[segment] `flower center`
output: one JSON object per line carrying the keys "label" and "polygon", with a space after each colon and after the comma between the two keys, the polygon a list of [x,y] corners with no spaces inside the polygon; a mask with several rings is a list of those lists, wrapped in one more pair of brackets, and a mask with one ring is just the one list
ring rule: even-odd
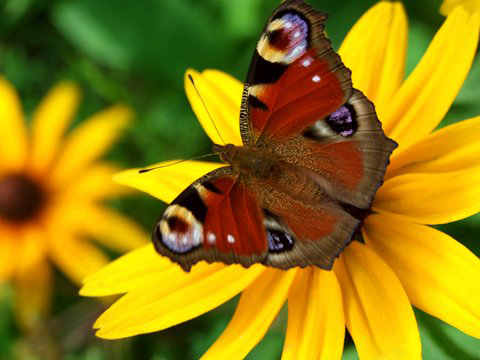
{"label": "flower center", "polygon": [[7,221],[18,222],[22,222],[31,219],[37,214],[44,202],[45,196],[43,189],[35,182],[25,175],[19,174],[10,174],[0,179],[0,217],[4,217]]}

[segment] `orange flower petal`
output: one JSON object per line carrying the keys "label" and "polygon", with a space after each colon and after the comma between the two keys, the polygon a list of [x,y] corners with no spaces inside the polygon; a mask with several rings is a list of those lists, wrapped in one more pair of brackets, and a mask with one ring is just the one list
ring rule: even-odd
{"label": "orange flower petal", "polygon": [[0,143],[0,175],[7,171],[19,171],[23,169],[27,155],[28,146],[27,141],[27,132],[25,126],[23,114],[20,101],[14,88],[5,77],[0,76],[0,128],[3,134],[8,134],[8,136],[2,136]]}
{"label": "orange flower petal", "polygon": [[208,81],[209,84],[217,89],[217,93],[219,93],[223,96],[225,96],[224,101],[227,102],[231,112],[236,115],[240,110],[241,103],[244,84],[238,80],[234,77],[226,73],[219,70],[213,69],[207,69],[202,72],[201,75],[204,80]]}
{"label": "orange flower petal", "polygon": [[124,296],[106,311],[97,321],[95,325],[98,329],[97,336],[110,339],[127,337],[142,333],[157,331],[173,326],[198,316],[224,303],[243,290],[249,285],[266,269],[262,265],[256,265],[246,269],[238,265],[226,266],[219,264],[210,264],[198,263],[185,277],[173,278],[170,273],[161,283],[157,278],[153,283],[149,282]]}
{"label": "orange flower petal", "polygon": [[14,283],[15,309],[16,316],[20,325],[27,331],[37,328],[40,324],[46,320],[50,306],[51,298],[52,276],[50,264],[45,260],[38,262],[33,266],[22,270],[17,273]]}
{"label": "orange flower petal", "polygon": [[480,166],[473,168],[445,173],[421,174],[407,174],[394,177],[386,181],[377,192],[373,207],[376,212],[391,215],[418,223],[431,224],[441,224],[463,219],[480,211]]}
{"label": "orange flower petal", "polygon": [[64,82],[54,87],[47,95],[40,104],[33,116],[32,125],[32,144],[30,164],[34,172],[45,171],[59,151],[60,146],[63,135],[73,119],[80,100],[80,90],[75,84],[68,82]]}
{"label": "orange flower petal", "polygon": [[[149,194],[167,203],[172,202],[181,192],[195,181],[207,173],[225,165],[220,163],[214,163],[195,161],[185,161],[172,166],[168,166],[145,173],[139,173],[139,169],[130,169],[122,172],[115,175],[114,180],[120,184],[131,187]],[[150,167],[163,166],[174,163],[176,161],[170,161],[153,165]]]}
{"label": "orange flower petal", "polygon": [[369,99],[374,102],[380,119],[388,106],[394,94],[400,86],[404,78],[407,37],[407,19],[403,5],[399,2],[392,2],[382,1],[370,8],[357,22],[348,33],[339,50],[339,54],[346,66],[352,70],[352,80],[354,86],[364,92]]}
{"label": "orange flower petal", "polygon": [[243,291],[238,306],[232,319],[222,334],[204,355],[201,359],[232,359],[236,358],[240,359],[244,358],[263,337],[284,303],[293,280],[295,276],[296,270],[283,271],[277,269],[267,268],[256,280]]}
{"label": "orange flower petal", "polygon": [[472,119],[466,120],[443,128],[429,135],[396,156],[394,151],[392,161],[388,168],[388,178],[408,173],[434,173],[447,172],[468,169],[479,165],[480,141],[480,116]]}
{"label": "orange flower petal", "polygon": [[116,105],[97,113],[77,127],[68,138],[51,174],[52,180],[54,184],[63,184],[72,179],[89,164],[97,159],[110,149],[112,145],[127,125],[133,114],[130,108],[120,105]]}
{"label": "orange flower petal", "polygon": [[45,258],[47,249],[47,237],[45,230],[35,223],[30,225],[26,225],[19,233],[17,241],[18,246],[17,251],[21,255],[17,257],[17,271],[23,272],[25,271],[29,271],[33,268]]}
{"label": "orange flower petal", "polygon": [[167,257],[161,256],[155,251],[153,244],[148,244],[121,257],[110,263],[99,271],[88,276],[84,279],[82,288],[80,294],[84,296],[105,296],[126,293],[147,284],[152,284],[157,280],[166,280],[170,278],[177,281],[188,276],[179,266],[171,262]]}
{"label": "orange flower petal", "polygon": [[6,227],[0,224],[0,284],[6,281],[8,281],[11,276],[17,267],[18,259],[18,240],[15,235],[10,232]]}
{"label": "orange flower petal", "polygon": [[78,204],[71,215],[73,220],[72,227],[79,233],[92,237],[99,243],[109,248],[123,253],[130,251],[146,244],[150,241],[150,236],[137,224],[127,217],[111,209],[99,205],[87,204],[80,205]]}
{"label": "orange flower petal", "polygon": [[56,189],[59,193],[62,200],[69,203],[73,203],[77,201],[90,201],[99,200],[107,198],[131,193],[131,189],[116,183],[112,180],[113,176],[121,169],[116,166],[105,163],[97,163],[88,167],[68,183],[64,184],[58,189]]}
{"label": "orange flower petal", "polygon": [[108,259],[101,250],[86,240],[80,239],[68,233],[60,231],[51,231],[49,234],[49,252],[50,256],[57,266],[73,281],[80,284],[85,277],[99,270],[108,263]]}
{"label": "orange flower petal", "polygon": [[282,356],[282,360],[292,360],[313,359],[330,360],[341,359],[343,350],[345,329],[345,325],[341,291],[334,272],[311,268],[299,270],[293,284],[288,297],[288,327]]}
{"label": "orange flower petal", "polygon": [[355,241],[349,245],[341,256],[334,264],[334,270],[337,275],[342,290],[346,324],[356,346],[360,359],[421,359],[421,347],[420,338],[413,310],[400,282],[394,273],[375,252]]}
{"label": "orange flower petal", "polygon": [[447,15],[451,13],[457,6],[462,6],[467,10],[471,12],[479,11],[480,9],[480,0],[444,0],[440,8],[440,13],[446,16]]}
{"label": "orange flower petal", "polygon": [[478,280],[480,276],[480,260],[466,248],[444,233],[426,226],[383,215],[373,215],[368,217],[365,223],[365,234],[367,246],[375,250],[389,265],[395,272],[402,283],[412,304],[422,310],[456,327],[469,335],[480,338],[480,284]]}
{"label": "orange flower petal", "polygon": [[422,59],[414,70],[398,91],[382,118],[385,132],[400,144],[397,152],[402,151],[428,134],[438,125],[450,107],[465,79],[471,66],[477,46],[480,24],[478,15],[469,16],[465,10],[457,8],[447,19],[434,38]]}
{"label": "orange flower petal", "polygon": [[[217,144],[230,143],[237,145],[242,145],[239,125],[240,107],[243,85],[237,80],[230,76],[219,71],[208,71],[205,75],[194,70],[190,69],[186,71],[184,83],[185,85],[185,90],[193,110],[205,131],[212,141]],[[197,93],[188,77],[189,74],[193,77],[196,86],[208,110],[208,113],[202,101]],[[221,133],[222,140],[218,133]],[[208,114],[212,116],[212,120]]]}

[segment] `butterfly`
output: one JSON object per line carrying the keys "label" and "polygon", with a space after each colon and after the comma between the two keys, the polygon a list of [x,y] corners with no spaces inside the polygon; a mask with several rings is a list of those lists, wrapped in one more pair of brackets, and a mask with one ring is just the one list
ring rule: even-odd
{"label": "butterfly", "polygon": [[282,269],[311,266],[329,270],[343,249],[352,241],[371,206],[375,193],[382,183],[390,156],[397,144],[385,136],[372,103],[359,90],[352,88],[351,73],[334,51],[324,32],[324,26],[327,16],[300,0],[286,0],[274,11],[267,23],[255,49],[243,92],[239,123],[243,146],[214,144],[213,149],[228,166],[219,168],[203,176],[188,187],[167,207],[153,231],[153,241],[157,252],[168,257],[188,272],[195,263],[201,261],[240,264],[247,267],[257,263]]}

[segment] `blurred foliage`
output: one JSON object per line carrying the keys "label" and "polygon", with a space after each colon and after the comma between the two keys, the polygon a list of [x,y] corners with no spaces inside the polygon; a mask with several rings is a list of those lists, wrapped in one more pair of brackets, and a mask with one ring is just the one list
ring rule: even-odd
{"label": "blurred foliage", "polygon": [[[133,106],[137,114],[136,122],[110,155],[110,159],[126,167],[143,166],[168,159],[192,157],[210,152],[210,143],[191,111],[183,92],[183,74],[188,67],[199,69],[217,68],[244,79],[256,41],[267,18],[279,0],[144,0],[136,2],[129,0],[0,0],[0,70],[15,84],[21,95],[26,113],[30,114],[44,93],[60,79],[73,79],[84,88],[84,99],[76,122],[109,104],[120,101]],[[60,275],[56,274],[55,310],[46,333],[23,339],[15,327],[12,312],[12,296],[8,288],[3,289],[0,304],[0,359],[43,359],[50,345],[59,351],[59,357],[70,360],[133,359],[196,359],[207,349],[223,330],[234,310],[236,299],[201,317],[161,332],[118,341],[104,341],[94,338],[91,326],[95,318],[106,306],[91,299],[82,299],[77,296],[77,289]],[[425,359],[478,359],[479,342],[418,311]],[[439,0],[425,0],[420,2],[405,2],[410,26],[407,72],[411,71],[420,58],[443,19],[438,13]],[[313,5],[331,15],[326,27],[336,49],[352,24],[376,1],[343,0],[310,0]],[[445,125],[479,114],[478,87],[480,80],[480,63],[478,59],[458,98],[445,120]],[[117,200],[114,204],[149,229],[163,209],[164,205],[147,196],[139,195],[128,199]],[[285,308],[264,339],[247,358],[252,359],[279,359],[282,350],[286,320]],[[476,216],[457,223],[441,226],[442,230],[454,236],[480,256],[479,242],[480,217]],[[347,335],[345,359],[357,359],[355,350]]]}

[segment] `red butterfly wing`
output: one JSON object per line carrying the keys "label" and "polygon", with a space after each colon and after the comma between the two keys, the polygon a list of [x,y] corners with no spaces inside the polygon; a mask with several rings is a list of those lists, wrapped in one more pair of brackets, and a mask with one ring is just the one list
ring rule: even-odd
{"label": "red butterfly wing", "polygon": [[264,264],[285,269],[297,266],[303,267],[313,265],[328,270],[332,268],[335,259],[350,242],[360,222],[345,210],[332,203],[326,201],[322,205],[313,206],[305,204],[284,193],[278,192],[270,188],[264,199],[269,208],[264,210],[269,250],[268,256],[264,262]]}
{"label": "red butterfly wing", "polygon": [[370,207],[375,193],[382,182],[390,154],[397,145],[385,136],[372,103],[359,91],[352,88],[350,72],[341,61],[340,57],[332,50],[330,42],[324,35],[324,23],[326,16],[300,0],[287,0],[276,9],[266,26],[255,51],[244,92],[240,122],[242,137],[245,144],[269,149],[281,159],[302,169],[306,176],[314,178],[320,188],[332,198],[355,207],[366,209]]}
{"label": "red butterfly wing", "polygon": [[272,15],[257,45],[247,79],[242,105],[241,122],[242,135],[245,143],[249,145],[257,144],[259,139],[263,142],[272,137],[283,138],[296,134],[337,109],[350,97],[351,91],[350,71],[343,65],[339,57],[333,50],[329,40],[324,37],[324,23],[326,16],[301,1],[284,1]]}
{"label": "red butterfly wing", "polygon": [[248,266],[254,263],[263,261],[267,253],[267,239],[260,207],[257,200],[247,188],[243,176],[232,172],[229,168],[220,168],[200,179],[183,191],[167,208],[156,226],[153,237],[154,243],[158,252],[169,257],[188,271],[192,265],[201,260],[212,261],[221,261],[228,264],[237,263]]}

